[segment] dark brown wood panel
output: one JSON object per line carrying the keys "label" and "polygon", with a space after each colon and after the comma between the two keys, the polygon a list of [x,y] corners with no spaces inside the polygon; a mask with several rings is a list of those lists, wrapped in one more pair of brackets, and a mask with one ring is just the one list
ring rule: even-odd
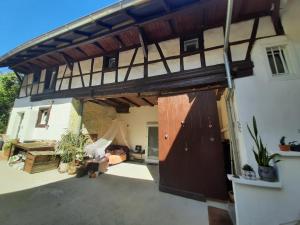
{"label": "dark brown wood panel", "polygon": [[161,190],[171,192],[201,200],[204,197],[224,200],[227,198],[226,181],[226,176],[224,166],[224,160],[220,134],[216,98],[215,91],[209,91],[197,92],[174,96],[162,97],[158,99],[159,123],[159,136],[160,186]]}

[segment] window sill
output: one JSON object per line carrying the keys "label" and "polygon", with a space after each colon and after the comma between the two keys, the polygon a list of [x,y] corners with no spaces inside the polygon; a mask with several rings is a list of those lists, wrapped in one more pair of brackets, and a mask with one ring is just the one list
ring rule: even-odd
{"label": "window sill", "polygon": [[242,185],[254,186],[255,187],[269,188],[276,189],[281,189],[282,187],[282,183],[280,181],[274,182],[270,182],[259,180],[249,180],[242,178],[236,178],[232,176],[234,175],[228,174],[227,176],[229,180],[230,180],[234,183]]}
{"label": "window sill", "polygon": [[300,157],[300,152],[292,151],[283,152],[285,151],[278,151],[280,152],[276,152],[282,157]]}

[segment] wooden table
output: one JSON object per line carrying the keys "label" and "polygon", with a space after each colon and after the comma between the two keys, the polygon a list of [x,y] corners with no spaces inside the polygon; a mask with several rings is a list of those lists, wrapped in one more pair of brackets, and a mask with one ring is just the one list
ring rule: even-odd
{"label": "wooden table", "polygon": [[10,152],[10,156],[14,155],[16,149],[22,151],[26,152],[31,151],[54,151],[54,143],[46,142],[31,142],[29,143],[12,143],[11,151]]}

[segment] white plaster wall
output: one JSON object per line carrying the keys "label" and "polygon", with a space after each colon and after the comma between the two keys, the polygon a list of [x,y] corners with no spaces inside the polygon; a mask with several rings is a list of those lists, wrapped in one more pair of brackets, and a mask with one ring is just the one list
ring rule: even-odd
{"label": "white plaster wall", "polygon": [[200,54],[196,54],[188,56],[187,56],[183,58],[184,68],[184,70],[188,70],[192,69],[199,68],[201,67]]}
{"label": "white plaster wall", "polygon": [[[18,113],[24,112],[24,117],[20,132],[20,141],[29,140],[59,140],[61,135],[66,131],[69,127],[70,112],[72,107],[72,98],[59,99],[51,100],[46,100],[34,102],[30,102],[30,97],[25,97],[27,98],[16,99],[11,114],[8,126],[7,133],[11,138],[15,138],[16,133]],[[48,127],[44,128],[37,128],[35,127],[38,116],[38,111],[40,107],[47,107],[52,106],[48,123]]]}
{"label": "white plaster wall", "polygon": [[272,77],[265,51],[265,46],[280,44],[286,44],[292,48],[288,48],[289,53],[288,58],[289,62],[293,62],[297,67],[299,59],[293,52],[293,43],[284,37],[275,37],[257,41],[252,52],[252,59],[254,63],[254,76],[235,80],[236,94],[236,106],[238,121],[240,129],[239,133],[240,137],[240,149],[243,163],[248,161],[255,165],[253,154],[251,150],[252,143],[246,127],[246,123],[251,123],[252,116],[255,115],[257,120],[259,129],[264,143],[267,144],[269,151],[277,151],[280,137],[285,136],[290,140],[300,140],[300,122],[299,118],[300,112],[300,74],[299,69],[295,68],[293,73],[285,77]]}
{"label": "white plaster wall", "polygon": [[158,62],[156,63],[152,63],[148,65],[148,76],[150,77],[160,75],[168,73],[167,72],[165,68],[163,63],[162,62]]}
{"label": "white plaster wall", "polygon": [[142,66],[134,66],[136,67],[132,67],[129,75],[128,80],[140,79],[144,77],[144,67]]}
{"label": "white plaster wall", "polygon": [[277,225],[284,224],[293,225],[297,223],[287,223],[296,220],[300,220],[300,196],[299,192],[300,188],[300,173],[298,172],[300,169],[300,152],[298,157],[281,157],[281,161],[278,165],[279,175],[282,188],[276,189],[234,183],[234,189],[236,208],[236,213],[237,225]]}
{"label": "white plaster wall", "polygon": [[116,76],[116,72],[114,71],[110,72],[105,72],[104,75],[104,84],[113,83],[115,82]]}
{"label": "white plaster wall", "polygon": [[160,47],[161,48],[164,55],[164,57],[168,57],[175,56],[180,54],[180,39],[178,38],[174,39],[173,39],[165,41],[159,43]]}
{"label": "white plaster wall", "polygon": [[143,149],[146,149],[148,144],[148,133],[147,122],[157,122],[158,120],[158,115],[157,106],[152,107],[150,106],[143,106],[141,107],[131,107],[130,109],[130,113],[126,114],[118,114],[119,118],[126,122],[128,129],[128,136],[130,147],[133,148],[137,145],[142,145]]}

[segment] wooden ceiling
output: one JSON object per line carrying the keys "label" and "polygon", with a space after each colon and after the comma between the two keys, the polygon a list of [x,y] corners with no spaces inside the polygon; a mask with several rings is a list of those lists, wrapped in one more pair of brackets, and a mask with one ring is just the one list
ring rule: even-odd
{"label": "wooden ceiling", "polygon": [[[25,73],[38,69],[64,64],[68,61],[77,61],[86,59],[92,57],[99,56],[111,53],[115,51],[122,50],[171,38],[177,36],[192,34],[201,30],[222,25],[224,25],[226,17],[226,8],[227,0],[152,0],[140,5],[130,7],[107,16],[101,19],[69,31],[59,36],[53,37],[37,45],[33,46],[4,59],[0,62],[0,66],[8,66],[13,70]],[[279,0],[235,0],[233,11],[233,22],[251,18],[260,15],[267,15],[274,14],[272,4],[278,4]]]}

